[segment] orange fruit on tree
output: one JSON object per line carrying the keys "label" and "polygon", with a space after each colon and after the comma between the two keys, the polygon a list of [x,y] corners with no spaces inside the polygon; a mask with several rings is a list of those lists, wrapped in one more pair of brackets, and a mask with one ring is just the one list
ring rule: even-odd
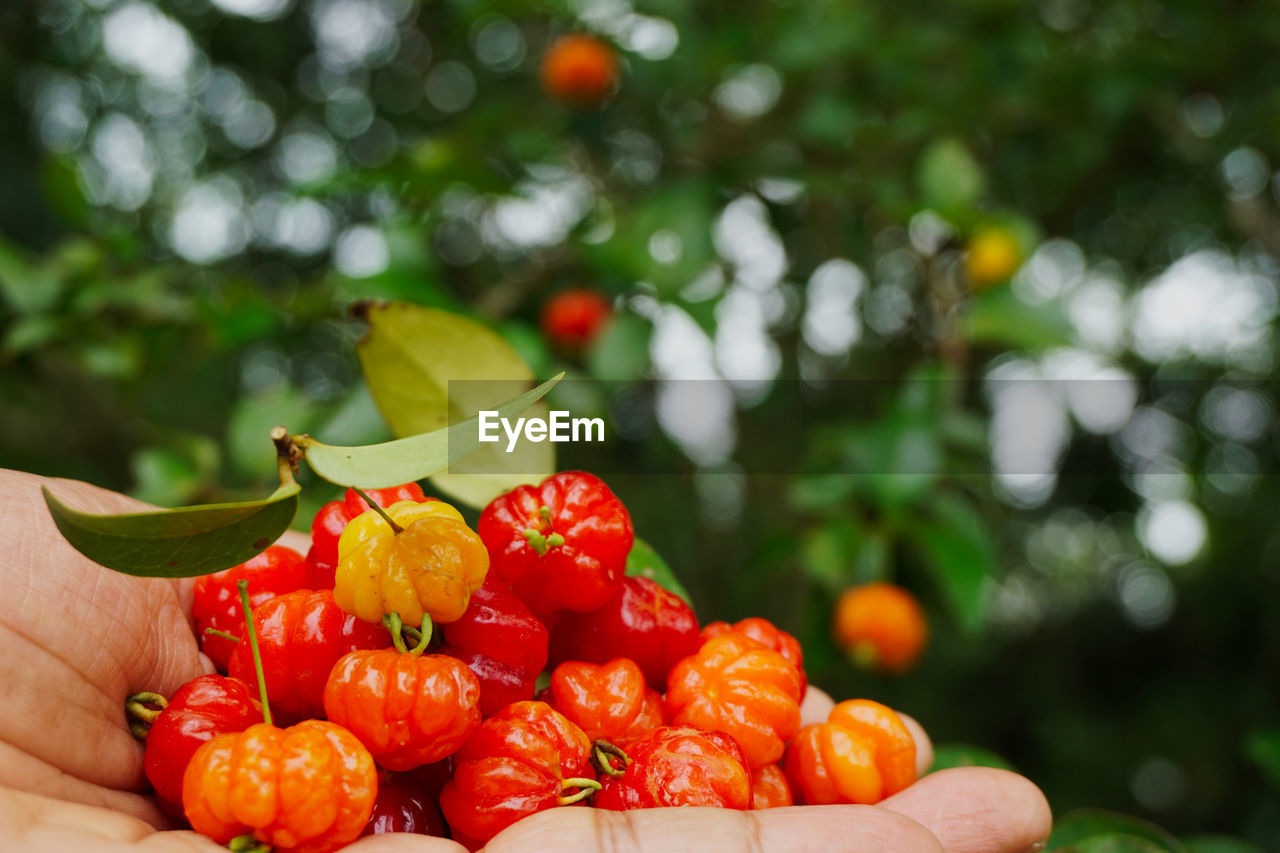
{"label": "orange fruit on tree", "polygon": [[541,71],[543,86],[550,95],[575,106],[590,107],[599,105],[613,92],[618,74],[618,61],[613,49],[599,38],[583,34],[567,34],[553,42],[544,56]]}
{"label": "orange fruit on tree", "polygon": [[966,272],[971,285],[976,290],[985,290],[1009,280],[1023,263],[1022,249],[1016,237],[1007,227],[990,226],[977,231],[969,242],[965,260]]}
{"label": "orange fruit on tree", "polygon": [[833,630],[837,644],[859,665],[892,674],[902,673],[910,669],[920,657],[928,638],[928,622],[918,602],[910,592],[898,586],[884,582],[874,582],[849,588],[840,597],[835,608]]}

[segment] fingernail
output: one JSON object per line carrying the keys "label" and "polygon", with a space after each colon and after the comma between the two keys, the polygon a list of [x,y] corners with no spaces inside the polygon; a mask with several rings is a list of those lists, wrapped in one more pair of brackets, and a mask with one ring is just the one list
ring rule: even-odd
{"label": "fingernail", "polygon": [[1047,848],[1047,839],[1031,844],[1023,853],[1039,853]]}

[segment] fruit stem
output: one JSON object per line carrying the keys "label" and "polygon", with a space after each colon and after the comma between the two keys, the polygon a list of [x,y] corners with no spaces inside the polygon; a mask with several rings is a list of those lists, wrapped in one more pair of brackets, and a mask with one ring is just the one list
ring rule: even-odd
{"label": "fruit stem", "polygon": [[[420,656],[427,648],[432,637],[433,629],[433,622],[429,614],[424,613],[420,629],[405,626],[398,612],[383,615],[382,623],[391,634],[393,645],[399,653]],[[406,635],[416,643],[412,648],[408,647],[404,639]]]}
{"label": "fruit stem", "polygon": [[[130,695],[126,700],[125,705],[126,716],[130,718],[129,723],[130,733],[139,740],[145,740],[151,726],[168,704],[167,700],[163,695],[153,692],[145,691]],[[148,706],[159,706],[154,708]]]}
{"label": "fruit stem", "polygon": [[258,683],[264,722],[270,726],[273,722],[268,700],[268,694],[262,660],[248,594],[248,580],[240,580],[237,585],[244,615],[256,676]]}
{"label": "fruit stem", "polygon": [[270,853],[272,846],[260,841],[252,834],[245,834],[232,839],[227,845],[227,849],[234,853]]}
{"label": "fruit stem", "polygon": [[[627,754],[620,748],[607,741],[600,739],[593,743],[591,763],[601,772],[613,777],[621,776],[632,761]],[[611,758],[617,758],[622,764],[621,769],[615,767]]]}
{"label": "fruit stem", "polygon": [[358,488],[352,487],[355,492],[365,501],[367,505],[383,518],[393,531],[393,533],[397,535],[403,532],[403,528],[392,519],[385,511],[382,507],[371,498],[362,490]]}
{"label": "fruit stem", "polygon": [[[570,805],[586,799],[602,788],[602,784],[597,780],[584,777],[576,777],[563,780],[560,793],[557,798],[558,805]],[[565,797],[564,792],[573,788],[582,788],[576,793]]]}
{"label": "fruit stem", "polygon": [[227,632],[210,627],[204,630],[205,634],[225,639],[234,642],[238,643],[242,640],[240,638]]}
{"label": "fruit stem", "polygon": [[303,457],[303,451],[290,435],[284,426],[275,426],[269,434],[276,448],[278,474],[281,487],[291,486],[295,484],[294,477],[298,470],[300,461]]}

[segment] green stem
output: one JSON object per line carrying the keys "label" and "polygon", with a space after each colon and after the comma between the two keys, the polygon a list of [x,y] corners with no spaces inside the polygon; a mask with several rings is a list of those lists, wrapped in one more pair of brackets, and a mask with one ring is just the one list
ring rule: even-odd
{"label": "green stem", "polygon": [[352,487],[355,492],[365,501],[367,505],[383,518],[397,536],[404,529],[394,521],[385,511],[380,505],[371,498],[362,490],[358,488]]}
{"label": "green stem", "polygon": [[[632,761],[624,750],[605,740],[597,740],[593,743],[591,763],[601,772],[614,777],[621,776]],[[615,758],[621,762],[621,768],[616,768],[611,760]]]}
{"label": "green stem", "polygon": [[126,715],[129,719],[129,728],[134,737],[140,740],[145,740],[151,726],[168,704],[167,700],[163,695],[153,692],[145,691],[130,695],[126,700],[125,705]]}
{"label": "green stem", "polygon": [[237,643],[241,642],[241,638],[224,631],[223,631],[210,627],[205,629],[205,634],[225,639]]}
{"label": "green stem", "polygon": [[[398,652],[415,656],[419,656],[426,650],[431,640],[433,631],[433,622],[429,614],[424,614],[420,629],[405,626],[398,612],[383,615],[382,622],[391,635],[393,644]],[[405,641],[406,635],[416,643],[412,648],[408,647]]]}
{"label": "green stem", "polygon": [[252,834],[245,834],[232,839],[227,845],[227,849],[235,853],[270,853],[272,846],[260,841]]}
{"label": "green stem", "polygon": [[[562,781],[561,791],[557,798],[558,805],[570,805],[585,800],[603,787],[599,781],[584,777],[575,777]],[[575,788],[581,788],[577,793],[567,796],[563,792]]]}
{"label": "green stem", "polygon": [[250,646],[260,693],[260,698],[264,722],[270,726],[273,722],[268,699],[268,693],[259,645],[248,594],[248,580],[240,580],[237,585],[245,619]]}

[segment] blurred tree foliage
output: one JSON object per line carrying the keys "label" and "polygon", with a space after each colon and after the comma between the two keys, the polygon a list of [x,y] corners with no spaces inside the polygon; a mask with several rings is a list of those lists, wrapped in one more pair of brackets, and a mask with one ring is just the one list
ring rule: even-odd
{"label": "blurred tree foliage", "polygon": [[[1275,536],[1277,254],[1280,237],[1274,164],[1280,161],[1280,13],[1267,4],[1145,0],[862,4],[777,0],[730,6],[621,0],[540,3],[438,0],[37,0],[0,7],[0,464],[92,480],[167,505],[258,493],[271,476],[261,436],[277,421],[340,444],[386,437],[352,353],[361,326],[345,310],[355,299],[396,298],[470,313],[501,331],[541,377],[567,366],[562,402],[636,427],[626,460],[578,448],[560,460],[612,472],[644,535],[682,577],[705,619],[766,614],[802,636],[815,682],[841,693],[870,693],[916,714],[940,740],[981,744],[1042,784],[1059,810],[1090,804],[1142,814],[1179,832],[1233,832],[1280,850],[1279,540]],[[916,590],[931,613],[935,638],[921,670],[897,682],[858,674],[827,638],[831,602],[846,585],[884,576]],[[599,110],[572,110],[541,92],[537,63],[554,36],[585,29],[613,43],[623,64],[617,93]],[[589,285],[617,298],[618,314],[588,354],[572,359],[549,348],[536,327],[541,303],[559,288]],[[1028,259],[1010,283],[975,292],[963,273],[968,237],[995,227]],[[718,415],[701,440],[661,414],[691,401],[680,380],[708,380],[692,409]]]}

